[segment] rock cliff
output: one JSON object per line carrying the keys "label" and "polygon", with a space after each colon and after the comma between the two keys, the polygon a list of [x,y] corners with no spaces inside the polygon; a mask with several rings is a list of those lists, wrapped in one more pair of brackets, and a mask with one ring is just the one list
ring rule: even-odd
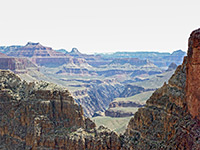
{"label": "rock cliff", "polygon": [[83,116],[82,107],[76,104],[68,91],[56,85],[44,82],[38,82],[28,83],[22,80],[15,74],[9,71],[0,71],[0,120],[0,149],[7,149],[11,150],[24,149],[67,149],[71,150],[78,149],[120,149],[120,143],[117,134],[104,127],[95,128],[95,124],[91,121]]}
{"label": "rock cliff", "polygon": [[10,70],[16,73],[26,73],[28,69],[30,69],[39,70],[36,64],[35,64],[28,59],[26,58],[19,58],[9,57],[5,55],[6,56],[0,57],[0,69]]}
{"label": "rock cliff", "polygon": [[174,74],[170,79],[167,84],[165,83],[160,89],[156,90],[147,102],[146,106],[140,109],[130,121],[127,128],[124,138],[124,148],[127,149],[146,149],[183,149],[192,150],[200,149],[200,130],[199,109],[200,111],[199,101],[200,97],[199,92],[199,84],[200,86],[199,74],[200,66],[198,62],[200,55],[200,47],[199,49],[200,41],[200,28],[192,33],[189,39],[189,43],[188,56],[184,60],[183,64],[177,68]]}
{"label": "rock cliff", "polygon": [[199,79],[200,71],[200,29],[192,32],[190,37],[189,40],[188,47],[189,45],[188,54],[187,72],[186,87],[186,101],[188,105],[188,109],[193,118],[196,118],[200,120],[200,77]]}

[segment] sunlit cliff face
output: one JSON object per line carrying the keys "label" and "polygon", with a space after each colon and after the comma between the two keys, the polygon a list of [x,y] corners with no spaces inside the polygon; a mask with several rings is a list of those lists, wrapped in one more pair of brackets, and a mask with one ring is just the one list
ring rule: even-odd
{"label": "sunlit cliff face", "polygon": [[186,80],[186,99],[188,107],[188,109],[190,113],[193,117],[193,118],[197,117],[196,118],[200,119],[200,79],[199,77],[200,73],[200,29],[199,29],[192,32],[190,38],[189,37],[188,50],[188,59],[186,75],[187,79]]}

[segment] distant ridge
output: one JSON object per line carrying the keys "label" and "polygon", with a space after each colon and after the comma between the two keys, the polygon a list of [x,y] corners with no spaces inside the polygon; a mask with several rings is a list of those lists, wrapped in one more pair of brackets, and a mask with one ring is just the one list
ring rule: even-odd
{"label": "distant ridge", "polygon": [[39,43],[28,42],[25,46],[21,47],[15,51],[12,52],[8,54],[9,56],[20,57],[44,57],[61,56],[65,56],[65,54],[55,51],[50,47],[48,47],[44,46]]}
{"label": "distant ridge", "polygon": [[110,64],[121,64],[122,65],[127,64],[139,66],[142,65],[153,64],[148,60],[143,60],[136,58],[116,58],[118,59],[114,59]]}

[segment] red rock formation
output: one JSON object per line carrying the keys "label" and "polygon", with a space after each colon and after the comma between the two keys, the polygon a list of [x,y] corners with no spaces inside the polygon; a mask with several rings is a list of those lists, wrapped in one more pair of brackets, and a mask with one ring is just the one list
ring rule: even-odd
{"label": "red rock formation", "polygon": [[190,36],[188,46],[189,46],[188,53],[188,59],[186,77],[187,75],[186,84],[186,100],[188,105],[188,109],[190,113],[193,117],[193,118],[198,117],[196,118],[200,120],[200,76],[199,78],[200,74],[200,29],[193,31]]}
{"label": "red rock formation", "polygon": [[[42,46],[40,43],[33,43],[29,42],[24,46],[19,48],[14,51],[13,51],[8,54],[9,56],[20,57],[30,57],[30,60],[34,63],[40,66],[55,67],[61,66],[61,65],[70,63],[77,64],[86,63],[86,61],[84,59],[80,58],[75,58],[71,56],[56,51],[49,47]],[[1,54],[0,56],[1,58]]]}
{"label": "red rock formation", "polygon": [[25,46],[21,47],[15,51],[8,54],[9,56],[22,57],[48,57],[55,56],[53,57],[58,56],[66,56],[65,54],[58,52],[54,51],[52,48],[43,46],[39,43],[36,43],[28,42]]}

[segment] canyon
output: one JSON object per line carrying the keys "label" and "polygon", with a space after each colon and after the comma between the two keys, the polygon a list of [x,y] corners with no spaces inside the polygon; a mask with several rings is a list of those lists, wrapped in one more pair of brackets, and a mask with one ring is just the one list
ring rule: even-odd
{"label": "canyon", "polygon": [[[109,149],[113,150],[150,149],[178,149],[195,150],[200,149],[200,119],[199,72],[200,66],[199,62],[200,52],[200,28],[191,33],[188,46],[188,53],[182,64],[177,67],[176,70],[167,83],[165,82],[162,87],[156,89],[147,101],[144,107],[139,108],[129,122],[126,130],[124,134],[119,135],[115,132],[103,126],[96,127],[96,124],[84,115],[82,106],[77,104],[68,90],[63,86],[43,81],[26,82],[17,75],[10,71],[1,70],[0,73],[0,132],[0,149],[67,149],[72,150],[85,149],[90,150],[94,149],[105,150]],[[112,85],[115,80],[108,80]]]}
{"label": "canyon", "polygon": [[[141,52],[142,57],[134,58],[141,55],[127,55],[127,57],[107,58],[107,56],[98,54],[96,55],[91,55],[83,54],[76,48],[74,48],[69,52],[63,49],[59,50],[54,50],[53,48],[45,46],[39,43],[28,42],[25,46],[1,46],[0,49],[1,54],[0,57],[0,69],[8,69],[19,75],[24,80],[28,82],[44,80],[44,81],[51,82],[58,84],[67,88],[75,99],[78,104],[82,105],[85,116],[92,117],[95,112],[101,111],[105,112],[109,105],[115,98],[132,96],[138,93],[131,93],[125,92],[127,86],[136,87],[143,89],[142,92],[150,90],[154,90],[161,86],[169,77],[164,75],[163,80],[157,80],[158,85],[154,86],[153,88],[149,87],[146,88],[141,85],[130,85],[130,83],[136,84],[144,81],[150,82],[152,78],[161,78],[156,76],[165,72],[167,65],[160,67],[156,66],[152,61],[154,57],[155,53],[151,52],[147,54]],[[175,52],[177,57],[181,60],[184,54],[184,51],[177,51],[170,54],[161,53],[163,62],[168,61],[169,58],[173,58]],[[172,74],[175,68],[169,73]],[[134,87],[132,91],[136,90]],[[150,59],[149,61],[146,56]]]}

